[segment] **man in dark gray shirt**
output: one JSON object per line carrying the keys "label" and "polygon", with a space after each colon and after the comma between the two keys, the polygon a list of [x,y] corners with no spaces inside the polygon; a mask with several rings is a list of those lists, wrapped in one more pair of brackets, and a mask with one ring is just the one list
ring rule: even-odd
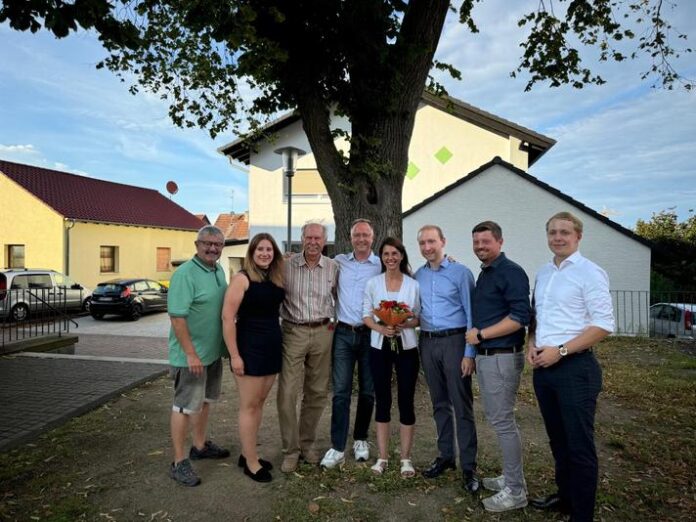
{"label": "man in dark gray shirt", "polygon": [[477,352],[476,364],[480,390],[486,416],[496,433],[503,457],[503,475],[493,478],[483,478],[483,487],[498,492],[482,501],[485,509],[494,513],[521,508],[527,505],[526,486],[523,473],[521,440],[514,414],[514,409],[521,373],[524,367],[524,353],[525,327],[529,322],[531,314],[528,277],[521,267],[508,259],[502,251],[503,240],[501,227],[493,221],[484,221],[473,228],[473,251],[482,263],[480,272],[472,298],[472,317],[473,327],[466,334],[467,343],[476,346]]}

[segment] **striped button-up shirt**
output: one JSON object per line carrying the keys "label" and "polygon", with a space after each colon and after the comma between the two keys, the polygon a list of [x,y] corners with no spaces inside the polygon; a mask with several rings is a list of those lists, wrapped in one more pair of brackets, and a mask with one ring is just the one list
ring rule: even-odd
{"label": "striped button-up shirt", "polygon": [[301,253],[291,257],[285,264],[286,269],[285,288],[285,298],[280,313],[282,319],[295,323],[304,323],[320,321],[334,317],[334,294],[338,276],[338,264],[329,258],[322,255],[317,265],[310,269],[303,254]]}

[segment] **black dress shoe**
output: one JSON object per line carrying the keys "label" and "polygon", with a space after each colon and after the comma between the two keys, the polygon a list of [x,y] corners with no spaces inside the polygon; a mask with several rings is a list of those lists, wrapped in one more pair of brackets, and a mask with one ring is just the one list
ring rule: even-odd
{"label": "black dress shoe", "polygon": [[441,458],[442,457],[437,457],[426,470],[423,471],[422,474],[425,478],[436,478],[449,469],[456,470],[456,465],[454,461]]}
{"label": "black dress shoe", "polygon": [[529,503],[533,508],[549,511],[557,511],[564,514],[570,514],[570,506],[568,502],[560,497],[557,493],[555,493],[550,495],[538,498],[530,499]]}
{"label": "black dress shoe", "polygon": [[251,471],[245,463],[244,468],[244,473],[248,476],[253,480],[257,482],[261,482],[264,483],[272,481],[272,476],[268,470],[262,466],[256,473],[251,472]]}
{"label": "black dress shoe", "polygon": [[[273,467],[272,463],[266,460],[262,459],[259,458],[259,464],[264,468],[269,471],[270,471],[274,468]],[[238,466],[242,468],[246,466],[247,462],[246,459],[244,455],[240,455],[238,461]]]}
{"label": "black dress shoe", "polygon": [[470,471],[463,471],[462,478],[462,487],[468,492],[472,494],[476,494],[480,489],[481,485],[478,476],[474,473]]}

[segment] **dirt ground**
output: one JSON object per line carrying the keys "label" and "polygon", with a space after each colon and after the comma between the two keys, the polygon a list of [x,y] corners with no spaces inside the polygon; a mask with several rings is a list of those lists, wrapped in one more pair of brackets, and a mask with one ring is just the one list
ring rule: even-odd
{"label": "dirt ground", "polygon": [[[18,475],[2,488],[0,519],[13,520],[312,520],[383,520],[387,521],[454,520],[502,520],[549,521],[562,520],[561,516],[544,514],[529,508],[495,516],[484,511],[478,498],[465,493],[459,485],[460,474],[450,472],[434,481],[416,477],[405,481],[398,476],[398,454],[394,454],[391,468],[382,478],[371,475],[368,464],[357,464],[349,458],[344,470],[321,471],[317,466],[301,465],[295,474],[284,475],[279,471],[281,456],[274,387],[269,398],[260,435],[260,454],[276,466],[271,484],[258,484],[248,479],[236,465],[239,448],[237,429],[237,392],[230,374],[226,374],[222,400],[211,411],[210,438],[231,450],[232,457],[223,461],[199,461],[194,464],[203,481],[198,488],[184,488],[169,479],[170,448],[168,423],[172,394],[172,382],[164,378],[148,383],[38,439],[34,444],[11,453],[17,460]],[[630,512],[631,504],[613,495],[623,487],[627,465],[622,460],[622,432],[633,430],[638,416],[629,405],[601,395],[597,423],[601,469],[597,520],[636,520],[633,516],[613,512],[617,504]],[[531,374],[526,370],[519,395],[517,417],[523,437],[526,476],[531,497],[553,491],[553,465],[545,433],[531,387]],[[426,384],[421,376],[416,395],[417,423],[413,460],[420,471],[436,456],[436,436]],[[475,400],[479,441],[479,473],[486,477],[500,474],[500,457],[495,436],[484,419],[476,385]],[[329,446],[330,405],[325,411],[318,432],[318,449],[323,453]],[[677,516],[662,520],[687,520],[677,512]]]}
{"label": "dirt ground", "polygon": [[[425,520],[451,505],[482,514],[478,500],[464,493],[459,484],[459,473],[451,473],[433,482],[419,477],[410,481],[400,479],[395,468],[379,479],[370,475],[369,464],[358,464],[350,459],[343,471],[322,471],[313,466],[301,465],[297,472],[286,476],[278,470],[282,458],[276,411],[275,387],[270,395],[259,440],[260,454],[275,463],[274,480],[271,484],[258,484],[248,479],[235,464],[239,449],[236,414],[237,394],[232,378],[226,377],[222,399],[211,411],[210,438],[232,450],[232,458],[221,461],[194,462],[203,482],[198,488],[185,488],[174,483],[167,475],[170,458],[168,423],[171,400],[171,383],[166,377],[140,387],[66,427],[66,440],[59,442],[56,450],[79,468],[77,482],[62,484],[58,474],[50,487],[83,489],[102,520],[296,520],[324,515],[344,519],[341,513],[330,507],[322,514],[322,500],[336,496],[348,508],[345,520]],[[413,458],[416,468],[423,469],[436,454],[435,444],[436,436],[426,384],[421,379],[417,393],[417,427]],[[550,473],[551,465],[542,424],[535,406],[528,404],[522,394],[519,419],[529,453]],[[493,434],[481,416],[481,406],[476,403],[481,472],[499,473],[499,458]],[[329,448],[330,412],[328,407],[321,420],[317,445],[322,452]],[[529,486],[539,492],[538,477],[533,477]],[[551,475],[546,474],[542,481],[547,482]],[[395,453],[393,466],[399,461]]]}

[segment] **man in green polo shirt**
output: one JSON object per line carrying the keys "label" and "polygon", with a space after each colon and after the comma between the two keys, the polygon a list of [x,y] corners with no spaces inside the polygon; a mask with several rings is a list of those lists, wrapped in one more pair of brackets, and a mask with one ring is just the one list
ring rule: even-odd
{"label": "man in green polo shirt", "polygon": [[[206,437],[209,409],[209,403],[218,400],[221,391],[222,371],[221,357],[226,351],[222,335],[221,310],[227,284],[223,270],[217,262],[224,246],[224,236],[219,228],[212,226],[206,226],[199,230],[195,243],[196,255],[178,268],[172,276],[168,297],[168,311],[171,321],[169,340],[169,357],[175,392],[170,424],[174,455],[170,470],[170,477],[185,486],[195,486],[201,483],[189,460],[208,458],[220,459],[228,457],[231,452],[216,445]],[[185,445],[190,427],[194,441],[187,458],[185,452]]]}

